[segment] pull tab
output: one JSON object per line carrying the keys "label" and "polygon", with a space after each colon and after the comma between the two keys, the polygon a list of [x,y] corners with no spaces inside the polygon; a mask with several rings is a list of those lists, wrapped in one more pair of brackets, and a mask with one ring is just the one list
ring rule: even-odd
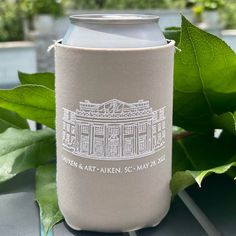
{"label": "pull tab", "polygon": [[61,43],[62,42],[62,38],[58,40],[53,40],[53,44],[49,45],[47,49],[48,54],[52,49],[54,49],[56,43]]}

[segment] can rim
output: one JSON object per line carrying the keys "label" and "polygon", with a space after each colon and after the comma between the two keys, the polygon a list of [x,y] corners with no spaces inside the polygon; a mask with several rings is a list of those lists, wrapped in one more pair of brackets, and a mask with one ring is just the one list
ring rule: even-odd
{"label": "can rim", "polygon": [[69,17],[72,24],[80,23],[107,24],[135,24],[155,22],[157,23],[159,20],[159,16],[150,14],[79,14],[77,15],[73,15]]}
{"label": "can rim", "polygon": [[175,47],[175,41],[173,40],[168,40],[167,38],[167,44],[163,45],[155,46],[144,47],[136,48],[101,48],[83,47],[75,47],[70,45],[62,44],[62,40],[63,39],[59,40],[54,43],[54,47],[58,46],[61,47],[65,48],[78,50],[83,51],[95,51],[99,52],[103,51],[108,52],[132,52],[145,51],[156,50],[160,50],[172,47]]}

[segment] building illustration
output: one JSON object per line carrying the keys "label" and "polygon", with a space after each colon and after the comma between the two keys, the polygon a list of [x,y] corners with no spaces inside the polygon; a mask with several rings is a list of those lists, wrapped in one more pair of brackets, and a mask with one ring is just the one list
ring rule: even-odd
{"label": "building illustration", "polygon": [[87,100],[80,102],[79,107],[76,111],[73,111],[63,108],[63,129],[62,142],[64,150],[74,154],[75,155],[90,159],[111,160],[121,160],[138,158],[150,155],[165,147],[165,106],[155,111],[153,111],[149,104],[149,101],[140,100],[135,103],[127,103],[116,99],[112,99],[103,103],[92,103]]}

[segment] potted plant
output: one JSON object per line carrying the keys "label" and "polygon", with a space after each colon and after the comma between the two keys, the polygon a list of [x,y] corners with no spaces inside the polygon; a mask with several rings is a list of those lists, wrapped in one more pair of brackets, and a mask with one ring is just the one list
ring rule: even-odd
{"label": "potted plant", "polygon": [[204,8],[201,4],[197,4],[193,6],[192,9],[194,17],[193,20],[194,18],[194,23],[197,24],[201,23],[203,20],[203,16]]}
{"label": "potted plant", "polygon": [[220,12],[221,20],[222,18],[223,24],[225,29],[222,32],[222,37],[232,48],[232,49],[236,51],[236,13],[235,15],[236,9],[236,2],[231,0],[231,1],[228,2]]}
{"label": "potted plant", "polygon": [[53,29],[54,19],[63,15],[64,13],[64,1],[48,0],[40,0],[34,1],[26,0],[22,0],[20,4],[20,7],[23,14],[26,20],[27,26],[27,30],[31,31],[35,30],[41,33],[48,33]]}
{"label": "potted plant", "polygon": [[[36,55],[34,45],[32,42],[23,41],[25,37],[24,33],[23,20],[23,15],[21,11],[21,7],[19,1],[2,1],[0,5],[0,58],[1,62],[0,69],[0,85],[5,87],[9,87],[18,83],[17,74],[17,70],[24,70],[30,72],[36,72]],[[20,57],[16,57],[17,54]],[[8,62],[11,61],[11,64]]]}
{"label": "potted plant", "polygon": [[35,20],[35,29],[39,32],[45,33],[49,33],[53,30],[54,24],[54,19],[63,15],[63,8],[62,4],[58,1],[54,0],[37,0],[35,4],[35,11],[36,15]]}
{"label": "potted plant", "polygon": [[218,10],[224,6],[225,2],[224,0],[190,0],[187,5],[192,6],[193,13],[195,17],[197,23],[203,22],[210,27],[215,27],[218,25],[219,21],[219,17]]}
{"label": "potted plant", "polygon": [[52,0],[39,0],[35,1],[23,0],[21,2],[21,8],[27,21],[29,30],[35,30],[43,34],[47,34],[51,32],[54,26],[54,19],[63,15],[64,11],[64,6],[62,1]]}

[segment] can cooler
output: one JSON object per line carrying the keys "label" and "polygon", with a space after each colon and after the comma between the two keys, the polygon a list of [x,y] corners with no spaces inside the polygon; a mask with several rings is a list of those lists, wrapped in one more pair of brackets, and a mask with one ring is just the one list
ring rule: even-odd
{"label": "can cooler", "polygon": [[171,177],[172,122],[173,73],[174,41],[169,41],[167,45],[142,48],[125,48],[115,49],[73,47],[56,42],[55,47],[56,91],[56,124],[57,146],[57,190],[60,209],[68,225],[77,230],[86,230],[106,232],[126,232],[157,225],[167,213],[169,209],[171,194],[169,185]]}

